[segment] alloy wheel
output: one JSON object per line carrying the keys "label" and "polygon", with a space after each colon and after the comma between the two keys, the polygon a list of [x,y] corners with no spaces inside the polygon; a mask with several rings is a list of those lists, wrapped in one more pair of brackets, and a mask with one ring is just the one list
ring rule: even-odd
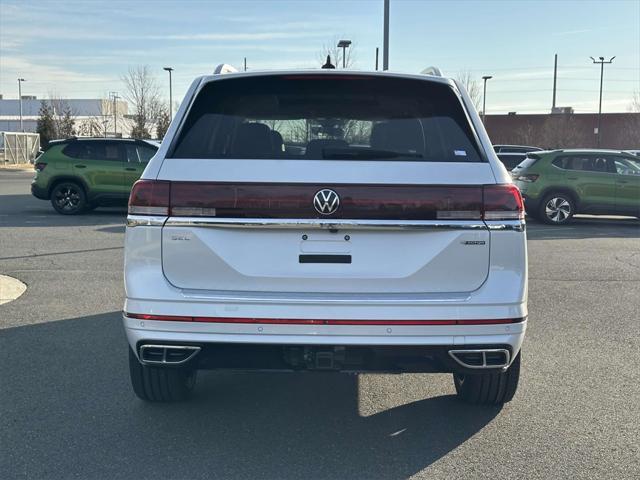
{"label": "alloy wheel", "polygon": [[75,210],[79,208],[81,197],[80,192],[76,188],[69,186],[65,186],[65,187],[58,189],[55,194],[55,200],[58,207],[62,210],[66,212],[70,212]]}
{"label": "alloy wheel", "polygon": [[570,217],[572,208],[570,202],[566,198],[560,197],[551,197],[548,201],[545,206],[545,214],[549,220],[555,223],[563,223]]}

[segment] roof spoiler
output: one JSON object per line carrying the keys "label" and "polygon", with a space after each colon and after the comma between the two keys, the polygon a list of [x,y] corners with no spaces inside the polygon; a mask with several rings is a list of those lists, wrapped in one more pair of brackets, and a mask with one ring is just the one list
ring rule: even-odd
{"label": "roof spoiler", "polygon": [[227,64],[219,64],[215,69],[213,73],[217,75],[218,74],[238,73],[238,70],[232,66]]}
{"label": "roof spoiler", "polygon": [[441,71],[438,67],[432,66],[430,66],[421,71],[420,74],[441,77],[443,76]]}

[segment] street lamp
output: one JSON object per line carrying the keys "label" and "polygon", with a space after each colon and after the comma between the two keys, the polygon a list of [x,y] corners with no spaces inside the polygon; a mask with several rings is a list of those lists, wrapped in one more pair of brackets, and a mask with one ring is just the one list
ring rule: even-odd
{"label": "street lamp", "polygon": [[169,74],[169,88],[170,106],[169,104],[170,110],[170,119],[172,119],[172,71],[175,70],[171,67],[164,67],[163,70],[167,71]]}
{"label": "street lamp", "polygon": [[338,48],[342,48],[343,50],[343,69],[346,68],[346,49],[350,46],[352,42],[349,40],[340,40],[337,46]]}
{"label": "street lamp", "polygon": [[117,101],[120,97],[118,96],[118,92],[110,92],[110,95],[113,99],[113,110],[114,132],[114,137],[117,137]]}
{"label": "street lamp", "polygon": [[23,78],[18,78],[17,81],[18,81],[19,95],[19,112],[20,128],[22,132],[24,132],[23,119],[22,95],[21,90],[21,83],[27,81]]}
{"label": "street lamp", "polygon": [[384,12],[383,15],[383,70],[389,70],[389,12],[390,8],[389,4],[389,0],[384,0],[384,4],[383,8]]}
{"label": "street lamp", "polygon": [[601,142],[601,116],[602,104],[603,82],[603,74],[604,64],[611,64],[616,57],[614,55],[609,61],[605,61],[603,57],[599,57],[599,60],[597,61],[592,57],[590,57],[594,64],[600,64],[601,68],[600,88],[599,97],[598,125],[597,130],[597,147],[600,148]]}
{"label": "street lamp", "polygon": [[483,76],[482,78],[484,82],[483,93],[483,103],[482,118],[483,124],[485,123],[486,109],[486,90],[487,80],[494,78],[491,76]]}

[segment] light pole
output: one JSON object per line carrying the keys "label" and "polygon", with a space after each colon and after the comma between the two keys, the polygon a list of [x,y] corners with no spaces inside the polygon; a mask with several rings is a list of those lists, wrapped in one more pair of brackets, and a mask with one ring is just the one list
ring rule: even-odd
{"label": "light pole", "polygon": [[110,92],[111,95],[113,99],[113,110],[114,130],[114,137],[117,137],[117,99],[119,99],[118,92]]}
{"label": "light pole", "polygon": [[602,105],[603,83],[603,76],[604,64],[611,64],[615,58],[613,55],[609,61],[605,61],[603,57],[599,57],[599,60],[597,62],[592,56],[591,58],[594,64],[600,64],[601,68],[600,82],[599,103],[598,119],[597,136],[597,147],[600,148],[601,142],[601,115]]}
{"label": "light pole", "polygon": [[340,40],[337,46],[338,48],[342,48],[343,50],[343,69],[346,68],[346,49],[350,46],[352,42],[349,40]]}
{"label": "light pole", "polygon": [[172,119],[172,71],[175,70],[171,67],[164,67],[163,69],[169,73],[169,88],[170,106],[169,104],[170,110],[170,119]]}
{"label": "light pole", "polygon": [[19,114],[20,128],[22,132],[24,132],[23,119],[23,113],[22,98],[21,87],[21,83],[27,81],[23,78],[18,78],[17,81],[18,81],[19,95]]}
{"label": "light pole", "polygon": [[487,80],[492,79],[492,76],[483,76],[482,78],[484,82],[483,93],[483,101],[482,120],[483,124],[485,123],[486,109],[486,92]]}
{"label": "light pole", "polygon": [[389,70],[389,8],[389,0],[384,0],[383,37],[383,70]]}

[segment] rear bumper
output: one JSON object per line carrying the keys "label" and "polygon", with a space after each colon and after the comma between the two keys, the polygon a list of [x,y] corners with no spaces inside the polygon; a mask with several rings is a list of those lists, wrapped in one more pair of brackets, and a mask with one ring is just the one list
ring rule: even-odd
{"label": "rear bumper", "polygon": [[49,198],[47,189],[32,183],[31,186],[31,192],[33,196],[39,199],[46,200],[50,199]]}
{"label": "rear bumper", "polygon": [[437,346],[395,346],[252,344],[209,343],[205,344],[151,344],[140,342],[136,351],[141,362],[150,365],[162,364],[166,367],[181,365],[196,369],[250,371],[328,371],[354,373],[366,372],[383,373],[473,373],[505,370],[512,360],[512,348],[508,345],[478,345],[465,347]]}
{"label": "rear bumper", "polygon": [[527,195],[528,194],[522,194],[525,206],[525,209],[529,212],[536,212],[540,204],[540,199],[536,197],[532,197]]}
{"label": "rear bumper", "polygon": [[[276,361],[282,357],[281,349],[295,346],[314,350],[333,349],[337,346],[348,346],[349,350],[370,359],[366,364],[357,364],[338,369],[348,371],[403,371],[444,372],[465,370],[448,355],[448,351],[454,349],[487,348],[501,347],[509,350],[511,360],[519,352],[526,329],[526,319],[517,323],[472,325],[393,325],[392,319],[383,325],[334,325],[314,324],[310,325],[243,323],[213,323],[182,321],[141,320],[123,315],[124,326],[130,346],[136,353],[141,344],[190,345],[202,347],[198,368],[272,369],[281,370],[287,368]],[[414,362],[413,367],[408,366],[409,357],[421,360]],[[244,357],[251,360],[246,365],[238,360]],[[405,366],[393,367],[397,362]],[[212,354],[214,361],[207,360]],[[225,363],[232,360],[237,363]]]}

